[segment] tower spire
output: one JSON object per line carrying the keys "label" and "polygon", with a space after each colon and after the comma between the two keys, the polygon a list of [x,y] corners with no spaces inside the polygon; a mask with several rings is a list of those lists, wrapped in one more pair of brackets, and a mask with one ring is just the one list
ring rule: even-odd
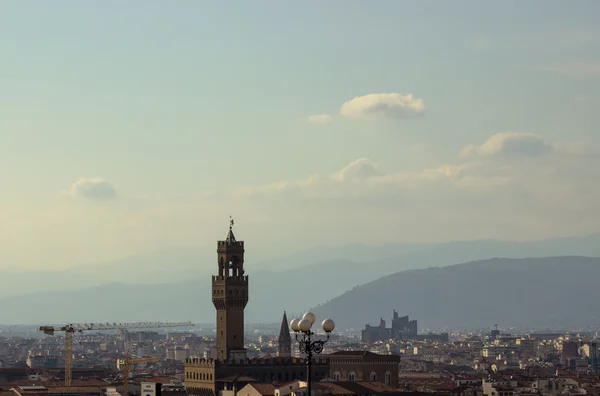
{"label": "tower spire", "polygon": [[284,311],[278,342],[278,356],[283,357],[291,357],[291,338],[286,312]]}

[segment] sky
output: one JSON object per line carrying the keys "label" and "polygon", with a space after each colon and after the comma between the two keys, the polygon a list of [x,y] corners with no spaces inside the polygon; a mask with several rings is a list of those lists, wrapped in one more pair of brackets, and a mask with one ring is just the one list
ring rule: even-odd
{"label": "sky", "polygon": [[548,0],[485,2],[310,0],[300,2],[266,1],[166,1],[58,0],[33,4],[20,0],[4,0],[0,4],[0,268],[59,269],[176,246],[211,246],[226,233],[230,214],[236,220],[236,234],[262,259],[316,246],[352,243],[429,242],[486,238],[525,240],[600,233],[600,135],[598,127],[600,120],[600,3],[594,0],[571,2]]}

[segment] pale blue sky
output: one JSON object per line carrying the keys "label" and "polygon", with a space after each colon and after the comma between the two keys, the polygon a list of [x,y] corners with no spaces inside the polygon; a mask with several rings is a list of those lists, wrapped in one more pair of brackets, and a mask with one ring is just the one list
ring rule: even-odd
{"label": "pale blue sky", "polygon": [[[438,186],[416,192],[412,200],[376,215],[381,206],[368,200],[343,210],[350,194],[363,196],[365,191],[340,191],[328,184],[298,197],[333,193],[333,211],[325,203],[302,200],[299,205],[287,195],[256,200],[234,192],[242,186],[259,187],[276,182],[302,180],[313,174],[329,175],[360,158],[367,158],[387,173],[410,173],[473,161],[457,157],[463,147],[482,144],[493,135],[501,132],[533,133],[551,145],[599,148],[600,60],[600,3],[596,1],[331,1],[70,1],[34,2],[7,0],[0,3],[0,213],[6,218],[0,231],[0,258],[17,265],[68,265],[179,244],[213,244],[216,224],[226,224],[230,211],[241,219],[237,222],[264,252],[274,239],[287,251],[313,245],[330,231],[338,235],[329,242],[378,242],[372,237],[388,217],[395,226],[385,231],[391,240],[446,240],[484,236],[523,239],[600,231],[567,213],[565,202],[574,202],[571,196],[535,215],[536,226],[526,230],[506,219],[523,196],[541,198],[573,179],[573,173],[547,172],[548,165],[566,161],[588,194],[597,173],[579,177],[593,159],[572,155],[534,164],[502,177],[540,180],[541,172],[552,180],[532,191],[502,189],[491,194],[502,203],[482,202],[507,211],[482,223],[473,205],[451,206],[466,199]],[[423,117],[352,119],[338,115],[341,105],[357,96],[384,93],[411,94],[425,103]],[[72,198],[63,193],[81,178],[100,178],[111,184],[118,197],[99,203],[72,190]],[[583,220],[596,213],[593,195],[574,204]],[[394,203],[406,194],[362,186]],[[333,114],[330,124],[308,124],[308,116]],[[272,227],[289,217],[285,231],[293,231],[296,237],[284,237]],[[477,174],[482,178],[510,165],[496,163]],[[438,224],[428,216],[438,212],[458,214]],[[539,209],[545,205],[533,200],[531,208]],[[31,243],[40,249],[23,253]],[[427,204],[432,193],[440,200]],[[312,215],[298,214],[301,207]],[[520,186],[532,186],[526,179]]]}

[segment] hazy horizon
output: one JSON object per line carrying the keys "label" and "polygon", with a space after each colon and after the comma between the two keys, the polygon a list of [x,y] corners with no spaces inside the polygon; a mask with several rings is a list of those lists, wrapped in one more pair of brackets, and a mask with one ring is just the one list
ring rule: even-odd
{"label": "hazy horizon", "polygon": [[487,2],[390,1],[218,2],[179,1],[85,2],[70,0],[31,5],[18,0],[6,0],[0,6],[0,32],[5,39],[0,45],[0,182],[0,268],[57,270],[180,246],[209,249],[226,234],[230,214],[236,219],[235,231],[254,255],[273,258],[315,247],[349,244],[420,243],[479,239],[534,240],[600,233],[600,176],[600,59],[600,3],[592,0],[573,3],[555,0]]}
{"label": "hazy horizon", "polygon": [[[334,251],[352,247],[376,248],[386,246],[400,246],[405,245],[417,248],[426,248],[452,244],[485,242],[512,243],[532,243],[595,237],[600,235],[595,234],[562,236],[551,238],[515,240],[481,238],[469,240],[455,240],[407,243],[403,241],[382,243],[343,243],[328,245],[316,245],[296,250],[277,252],[258,252],[258,256],[252,247],[249,252],[252,258],[248,263],[253,271],[278,270],[288,270],[294,268],[300,268],[301,266],[284,267],[272,266],[265,267],[264,264],[270,264],[278,259],[283,259],[316,251],[330,250]],[[136,259],[142,264],[146,257],[154,260],[156,255],[160,256],[162,253],[188,251],[201,253],[205,256],[198,256],[198,264],[214,272],[214,265],[216,261],[216,253],[213,261],[201,261],[206,256],[216,252],[216,246],[196,245],[173,245],[164,247],[142,251],[101,261],[88,261],[77,263],[71,266],[51,268],[8,266],[0,266],[0,270],[15,271],[25,271],[52,270],[60,271],[82,269],[80,268],[108,265],[125,260]],[[333,258],[324,255],[322,262],[343,259],[352,254],[352,250],[345,254],[334,254]],[[563,255],[567,256],[572,255],[586,257],[595,257],[595,255],[589,255],[565,251]],[[307,262],[306,266],[318,264],[319,260]],[[556,254],[549,254],[548,257],[557,256]],[[360,259],[356,262],[364,262],[364,259]],[[513,256],[509,253],[506,257]],[[199,277],[204,273],[199,272]]]}

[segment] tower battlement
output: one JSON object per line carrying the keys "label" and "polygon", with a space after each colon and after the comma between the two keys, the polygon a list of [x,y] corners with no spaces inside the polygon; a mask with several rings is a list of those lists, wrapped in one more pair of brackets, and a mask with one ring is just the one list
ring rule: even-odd
{"label": "tower battlement", "polygon": [[247,283],[248,281],[248,275],[236,276],[222,276],[214,275],[213,274],[212,279],[213,284],[218,283],[225,285],[223,284],[234,281],[235,282],[243,282]]}
{"label": "tower battlement", "polygon": [[[184,364],[189,367],[196,367],[200,368],[213,369],[228,366],[226,367],[237,366],[243,367],[254,366],[282,366],[299,365],[304,366],[306,361],[302,358],[291,357],[287,358],[277,357],[275,358],[229,359],[221,361],[221,360],[201,358],[187,358]],[[328,360],[327,358],[319,357],[314,357],[312,361],[316,364],[327,364]]]}

